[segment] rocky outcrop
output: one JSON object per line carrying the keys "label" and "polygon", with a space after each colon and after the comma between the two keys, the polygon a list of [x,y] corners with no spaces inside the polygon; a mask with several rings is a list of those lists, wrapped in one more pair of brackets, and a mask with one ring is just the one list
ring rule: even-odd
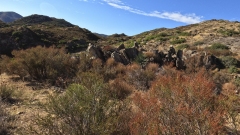
{"label": "rocky outcrop", "polygon": [[112,58],[117,62],[119,62],[125,65],[129,64],[130,62],[125,56],[117,51],[114,51],[111,55]]}
{"label": "rocky outcrop", "polygon": [[138,57],[139,54],[143,54],[146,55],[143,63],[141,63],[143,67],[149,63],[154,62],[152,63],[156,63],[160,66],[167,65],[171,64],[171,66],[176,67],[177,70],[185,70],[187,66],[191,66],[192,68],[196,67],[204,67],[208,70],[212,70],[217,68],[221,68],[224,66],[221,62],[216,56],[212,55],[207,55],[206,52],[199,52],[192,50],[178,50],[177,53],[175,49],[172,45],[165,53],[163,51],[155,50],[152,51],[147,54],[137,49],[137,46],[130,48],[125,48],[124,44],[121,44],[119,47],[115,48],[108,46],[100,47],[95,45],[89,44],[87,51],[92,59],[94,59],[98,58],[104,61],[111,57],[112,58],[117,62],[119,62],[125,65],[129,64]]}
{"label": "rocky outcrop", "polygon": [[138,55],[139,52],[138,51],[136,48],[126,48],[121,50],[120,49],[120,53],[122,53],[127,59],[131,61],[135,59]]}
{"label": "rocky outcrop", "polygon": [[98,58],[102,60],[105,60],[103,51],[102,50],[99,46],[94,45],[90,43],[86,51],[88,52],[91,57],[91,59],[95,59]]}

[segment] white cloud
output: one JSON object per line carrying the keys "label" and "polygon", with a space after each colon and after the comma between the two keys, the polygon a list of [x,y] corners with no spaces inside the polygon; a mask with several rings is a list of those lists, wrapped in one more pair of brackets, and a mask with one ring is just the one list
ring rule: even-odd
{"label": "white cloud", "polygon": [[121,4],[125,4],[120,0],[103,0],[104,2],[109,3]]}
{"label": "white cloud", "polygon": [[88,0],[78,0],[81,1],[88,2]]}
{"label": "white cloud", "polygon": [[186,15],[179,13],[181,12],[160,12],[156,11],[148,13],[144,11],[132,8],[132,7],[126,5],[120,0],[102,0],[105,2],[109,5],[116,8],[121,9],[137,14],[146,16],[155,17],[159,18],[172,20],[174,21],[181,22],[189,24],[197,23],[203,21],[201,20],[202,16],[198,16],[193,13],[191,14],[184,14]]}

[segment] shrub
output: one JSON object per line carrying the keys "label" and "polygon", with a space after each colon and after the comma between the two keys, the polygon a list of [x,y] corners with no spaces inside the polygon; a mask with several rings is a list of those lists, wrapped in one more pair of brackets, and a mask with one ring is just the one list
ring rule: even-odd
{"label": "shrub", "polygon": [[120,79],[117,79],[113,80],[109,82],[110,88],[109,87],[111,97],[118,98],[116,99],[122,100],[124,99],[132,93],[134,89],[135,88],[131,86],[126,82]]}
{"label": "shrub", "polygon": [[217,31],[219,32],[217,33],[220,33],[224,36],[230,36],[239,35],[239,32],[234,30],[235,29],[230,29],[232,30],[228,29],[224,30],[226,29],[221,29]]}
{"label": "shrub", "polygon": [[182,45],[178,45],[176,48],[176,50],[182,50],[186,48],[189,48],[189,45],[187,44],[180,44]]}
{"label": "shrub", "polygon": [[10,114],[6,112],[6,106],[0,99],[0,135],[8,135],[12,134],[11,131],[12,128],[14,128],[14,117],[12,116],[10,116]]}
{"label": "shrub", "polygon": [[197,41],[193,43],[194,46],[201,45],[205,43],[202,41]]}
{"label": "shrub", "polygon": [[119,119],[122,105],[114,100],[109,98],[107,88],[103,81],[102,77],[96,74],[90,73],[83,73],[81,76],[81,83],[75,84],[70,85],[65,94],[58,96],[49,98],[50,100],[47,105],[47,112],[50,114],[46,117],[40,118],[37,122],[38,126],[42,129],[40,134],[73,134],[71,135],[80,134],[110,134],[119,131],[117,127],[117,123]]}
{"label": "shrub", "polygon": [[215,50],[215,49],[228,50],[229,48],[229,47],[220,43],[215,43],[211,45],[212,46],[208,48],[211,49]]}
{"label": "shrub", "polygon": [[229,73],[238,73],[238,68],[234,66],[230,66],[228,70]]}
{"label": "shrub", "polygon": [[222,57],[221,60],[225,67],[237,66],[238,64],[238,60],[235,58],[231,56],[224,56],[226,57]]}
{"label": "shrub", "polygon": [[206,78],[204,73],[200,72],[193,75],[188,76],[178,73],[164,76],[160,76],[152,85],[152,86],[148,92],[140,94],[141,93],[136,93],[133,97],[133,103],[136,107],[135,106],[136,110],[133,114],[129,123],[130,127],[131,134],[214,134],[223,133],[224,127],[224,117],[223,117],[225,110],[221,105],[221,99],[213,95],[214,84],[210,79]]}
{"label": "shrub", "polygon": [[134,61],[139,64],[142,64],[144,62],[145,58],[143,54],[144,53],[139,53],[137,57],[136,57]]}
{"label": "shrub", "polygon": [[186,39],[184,38],[177,38],[175,39],[174,39],[169,43],[174,44],[179,44],[187,42],[186,41]]}
{"label": "shrub", "polygon": [[21,31],[15,31],[13,32],[12,33],[12,38],[16,40],[14,41],[19,41],[21,38],[22,40],[23,34]]}
{"label": "shrub", "polygon": [[223,56],[228,56],[232,55],[232,52],[230,50],[222,49],[207,49],[207,51],[211,54],[215,55],[216,56],[220,56],[218,57]]}
{"label": "shrub", "polygon": [[79,60],[80,58],[80,63],[77,65],[79,72],[84,72],[90,70],[92,66],[92,60],[90,59],[90,55],[87,55],[87,53],[80,53],[79,58],[80,56]]}
{"label": "shrub", "polygon": [[15,57],[8,63],[6,63],[6,65],[8,73],[15,74],[22,76],[28,74],[33,79],[42,81],[49,80],[53,83],[59,77],[65,79],[73,77],[77,71],[77,65],[79,61],[76,59],[72,59],[70,55],[65,53],[63,49],[48,48],[39,46],[37,47],[25,50],[18,51],[14,51],[13,53]]}
{"label": "shrub", "polygon": [[15,92],[14,94],[15,90],[13,88],[6,85],[2,85],[1,83],[0,88],[0,100],[4,102],[11,103],[14,101],[14,97],[13,99]]}
{"label": "shrub", "polygon": [[181,32],[180,31],[179,36],[191,36],[191,33],[187,32]]}
{"label": "shrub", "polygon": [[132,85],[138,90],[142,90],[146,91],[150,87],[151,83],[155,78],[157,70],[158,65],[156,64],[149,64],[144,71],[139,64],[135,63],[134,63],[128,66],[127,67],[125,77],[126,81],[131,85]]}

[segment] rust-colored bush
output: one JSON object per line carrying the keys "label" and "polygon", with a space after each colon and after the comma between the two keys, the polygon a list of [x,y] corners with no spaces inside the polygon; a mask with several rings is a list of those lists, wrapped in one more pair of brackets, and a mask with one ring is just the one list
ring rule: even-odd
{"label": "rust-colored bush", "polygon": [[109,82],[110,89],[109,87],[110,92],[110,95],[115,98],[122,100],[126,98],[128,96],[133,92],[134,88],[131,86],[126,82],[120,79],[116,79]]}
{"label": "rust-colored bush", "polygon": [[132,99],[133,100],[133,104],[137,107],[137,111],[133,114],[129,123],[131,134],[198,134],[217,134],[223,132],[225,122],[223,116],[224,116],[225,108],[221,104],[221,100],[214,94],[213,89],[215,88],[215,84],[209,79],[205,76],[204,72],[199,72],[195,74],[186,76],[178,72],[177,73],[163,76],[159,76],[153,84],[149,91],[144,94],[135,94]]}
{"label": "rust-colored bush", "polygon": [[101,73],[103,69],[103,63],[101,59],[96,59],[92,60],[92,69],[90,69],[94,72],[101,74]]}
{"label": "rust-colored bush", "polygon": [[126,80],[129,84],[134,86],[137,90],[148,90],[150,86],[152,81],[155,79],[157,71],[158,71],[158,65],[156,64],[151,63],[147,65],[146,69],[142,69],[141,66],[135,63],[132,64],[127,66],[126,68],[126,72],[125,76]]}

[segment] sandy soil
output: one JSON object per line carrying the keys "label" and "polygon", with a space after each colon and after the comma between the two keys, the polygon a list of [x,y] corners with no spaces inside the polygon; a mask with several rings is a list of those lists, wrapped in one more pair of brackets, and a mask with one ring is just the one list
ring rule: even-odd
{"label": "sandy soil", "polygon": [[13,131],[15,135],[22,134],[26,134],[25,132],[29,129],[31,125],[33,125],[38,115],[45,115],[46,113],[41,105],[43,103],[47,101],[49,95],[53,93],[53,89],[47,87],[42,85],[42,84],[34,82],[25,82],[21,80],[15,76],[9,76],[4,73],[0,75],[0,84],[2,85],[6,85],[10,87],[12,87],[16,90],[15,95],[15,99],[19,99],[17,101],[13,103],[8,105],[6,109],[11,115],[15,116],[15,127],[17,127],[13,129]]}

